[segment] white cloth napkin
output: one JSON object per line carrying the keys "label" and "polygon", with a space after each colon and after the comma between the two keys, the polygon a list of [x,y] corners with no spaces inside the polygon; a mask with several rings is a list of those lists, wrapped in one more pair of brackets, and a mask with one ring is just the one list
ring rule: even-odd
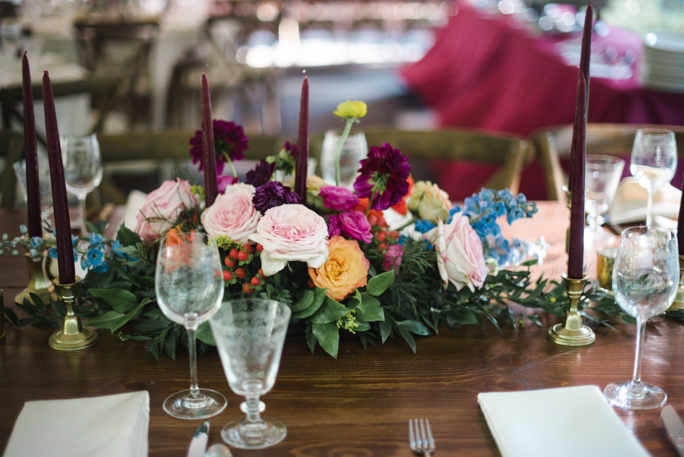
{"label": "white cloth napkin", "polygon": [[[636,178],[623,178],[618,188],[610,210],[610,219],[612,223],[619,224],[646,221],[646,210],[648,194],[647,190],[639,185]],[[676,229],[676,222],[673,225],[672,221],[677,221],[678,217],[682,191],[667,183],[660,186],[655,192],[653,208],[654,220],[657,225],[670,229],[672,224]],[[664,220],[669,218],[669,222]]]}
{"label": "white cloth napkin", "polygon": [[145,391],[98,397],[62,400],[32,401],[26,402],[16,422],[4,455],[6,457],[137,457],[146,457],[148,453],[149,393]]}
{"label": "white cloth napkin", "polygon": [[137,224],[137,216],[144,205],[147,194],[137,190],[133,190],[129,194],[125,208],[125,213],[123,223],[124,226],[131,230],[135,231]]}
{"label": "white cloth napkin", "polygon": [[623,423],[596,386],[579,386],[531,391],[480,393],[477,398],[488,424],[503,457],[575,457],[579,456],[590,457],[619,456],[624,457],[645,457],[649,455],[639,442]]}

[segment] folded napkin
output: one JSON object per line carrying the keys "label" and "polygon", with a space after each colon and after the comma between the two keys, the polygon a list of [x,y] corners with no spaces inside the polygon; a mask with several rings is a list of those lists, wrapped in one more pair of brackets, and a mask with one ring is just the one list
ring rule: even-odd
{"label": "folded napkin", "polygon": [[532,391],[481,393],[477,397],[488,424],[503,457],[575,457],[579,456],[590,457],[620,456],[625,457],[645,457],[649,455],[623,423],[596,386],[580,386]]}
{"label": "folded napkin", "polygon": [[132,190],[129,195],[126,204],[123,225],[129,229],[135,231],[137,224],[137,216],[144,205],[147,194],[137,190]]}
{"label": "folded napkin", "polygon": [[61,457],[146,457],[148,453],[149,396],[147,391],[98,397],[62,400],[34,401],[26,402],[16,422],[4,455],[6,457],[27,457],[38,456]]}
{"label": "folded napkin", "polygon": [[[610,219],[612,223],[619,224],[646,221],[646,210],[648,194],[647,190],[639,185],[636,178],[623,178],[618,188],[610,210]],[[667,183],[660,186],[656,191],[654,195],[653,213],[656,224],[667,228],[668,221],[661,220],[663,218],[670,219],[669,224],[678,219],[682,191]],[[666,225],[657,224],[659,220]]]}

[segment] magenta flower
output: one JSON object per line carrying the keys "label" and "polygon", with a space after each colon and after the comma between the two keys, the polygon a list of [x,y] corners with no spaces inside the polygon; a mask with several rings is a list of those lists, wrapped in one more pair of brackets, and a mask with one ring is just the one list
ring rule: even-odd
{"label": "magenta flower", "polygon": [[[248,138],[244,133],[243,128],[231,121],[218,120],[214,119],[213,124],[215,151],[217,159],[217,173],[221,174],[229,158],[232,161],[238,161],[244,159],[244,151],[248,149]],[[198,130],[190,141],[191,148],[189,153],[193,158],[193,164],[199,163],[199,169],[203,171],[203,158],[202,131]]]}
{"label": "magenta flower", "polygon": [[328,230],[329,237],[336,236],[341,236],[342,232],[338,215],[329,215],[326,219]]}
{"label": "magenta flower", "polygon": [[322,197],[324,206],[329,209],[337,211],[345,211],[354,208],[358,203],[358,199],[354,193],[346,188],[334,186],[325,186],[320,189],[319,197]]}
{"label": "magenta flower", "polygon": [[384,257],[383,268],[385,271],[389,271],[394,270],[396,275],[399,276],[399,268],[401,264],[403,253],[403,246],[399,245],[390,245],[387,250]]}
{"label": "magenta flower", "polygon": [[276,162],[269,163],[262,159],[253,170],[250,170],[246,175],[245,183],[253,185],[255,187],[259,187],[270,181],[272,175],[275,171],[276,167]]}
{"label": "magenta flower", "polygon": [[337,215],[337,220],[343,235],[346,237],[370,243],[373,237],[370,224],[362,211],[352,210],[350,211],[345,211]]}
{"label": "magenta flower", "polygon": [[227,175],[225,176],[218,176],[217,179],[217,189],[219,193],[224,193],[228,186],[232,185],[238,182],[238,178],[234,178],[233,176]]}
{"label": "magenta flower", "polygon": [[293,192],[289,187],[283,186],[280,182],[274,181],[270,181],[256,189],[253,197],[253,201],[255,208],[264,214],[268,209],[286,204],[293,204],[300,203],[299,196]]}
{"label": "magenta flower", "polygon": [[403,156],[400,150],[392,148],[389,143],[383,143],[381,147],[371,147],[367,158],[361,161],[360,174],[353,185],[358,197],[371,199],[371,208],[380,211],[384,210],[400,202],[408,192],[409,188],[408,180],[411,168],[407,161],[407,156]]}

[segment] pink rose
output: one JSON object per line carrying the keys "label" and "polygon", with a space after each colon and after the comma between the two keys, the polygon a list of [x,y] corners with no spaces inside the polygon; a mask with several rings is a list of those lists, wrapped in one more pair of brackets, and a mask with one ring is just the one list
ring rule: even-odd
{"label": "pink rose", "polygon": [[164,181],[160,187],[148,195],[142,208],[137,216],[138,223],[135,232],[147,242],[154,242],[172,228],[183,211],[192,208],[198,204],[197,198],[192,193],[190,184],[186,181],[178,179],[174,181]]}
{"label": "pink rose", "polygon": [[260,212],[255,209],[251,199],[256,189],[251,185],[239,183],[227,187],[225,193],[218,195],[213,205],[204,211],[200,216],[206,232],[213,237],[220,235],[225,235],[240,243],[248,243],[250,235],[254,234],[260,217]]}
{"label": "pink rose", "polygon": [[262,245],[264,249],[261,253],[262,268],[266,276],[270,276],[282,270],[288,261],[304,261],[312,268],[318,268],[326,262],[328,257],[328,251],[327,242],[328,232],[325,220],[315,212],[300,204],[287,204],[268,209],[257,225],[256,233],[248,238]]}
{"label": "pink rose", "polygon": [[446,289],[450,280],[455,286],[458,291],[465,286],[469,287],[471,291],[482,286],[487,276],[487,270],[484,259],[481,241],[476,233],[469,223],[468,218],[461,213],[455,213],[449,225],[445,225],[438,219],[438,226],[423,235],[425,239],[435,246],[437,253],[438,268]]}

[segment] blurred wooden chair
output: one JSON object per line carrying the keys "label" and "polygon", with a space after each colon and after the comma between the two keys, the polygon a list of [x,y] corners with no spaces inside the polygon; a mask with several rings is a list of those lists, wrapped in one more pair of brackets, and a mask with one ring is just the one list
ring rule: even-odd
{"label": "blurred wooden chair", "polygon": [[[547,194],[547,199],[565,202],[566,197],[562,187],[568,182],[561,167],[561,158],[570,157],[571,151],[573,125],[565,125],[548,127],[534,131],[530,136],[533,143],[537,159],[542,167]],[[665,129],[674,131],[677,143],[679,158],[684,157],[684,127],[678,126],[588,123],[587,127],[586,148],[586,154],[603,154],[621,156],[629,156],[631,152],[637,130],[642,128]]]}
{"label": "blurred wooden chair", "polygon": [[6,130],[0,130],[0,158],[3,158],[5,166],[0,179],[1,184],[0,189],[1,194],[0,207],[8,209],[13,207],[15,201],[17,181],[13,167],[13,163],[21,159],[24,154],[24,141],[23,134],[18,132]]}
{"label": "blurred wooden chair", "polygon": [[[165,130],[150,132],[130,132],[118,134],[98,135],[101,155],[105,171],[100,188],[104,202],[111,202],[115,204],[125,204],[126,196],[112,178],[112,174],[139,173],[143,169],[152,170],[170,162],[191,159],[189,140],[195,136],[195,130]],[[285,138],[272,135],[258,134],[249,136],[249,148],[245,153],[245,160],[258,160],[277,153],[283,146]]]}
{"label": "blurred wooden chair", "polygon": [[[463,129],[454,129],[434,131],[414,131],[400,130],[389,127],[366,127],[361,129],[365,135],[369,147],[378,146],[385,142],[401,150],[402,154],[407,155],[414,171],[417,162],[427,160],[440,160],[459,161],[480,164],[497,165],[502,167],[484,183],[484,187],[499,190],[507,188],[514,194],[518,192],[522,170],[526,164],[532,157],[531,149],[526,139],[513,135],[484,133],[480,131]],[[312,156],[320,160],[323,134],[312,136],[310,146]],[[414,179],[424,179],[418,175],[414,175]]]}

